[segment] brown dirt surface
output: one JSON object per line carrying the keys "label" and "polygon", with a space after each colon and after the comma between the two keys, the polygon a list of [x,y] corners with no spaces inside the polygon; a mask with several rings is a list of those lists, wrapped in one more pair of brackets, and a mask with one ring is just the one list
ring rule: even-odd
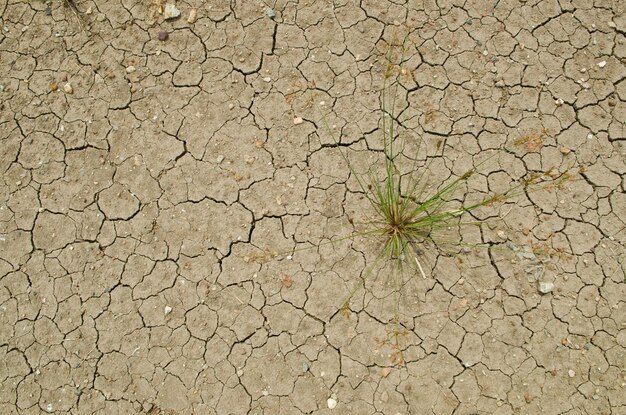
{"label": "brown dirt surface", "polygon": [[[52,0],[0,0],[0,414],[347,414],[358,415],[459,414],[626,414],[626,3],[618,0],[520,0],[420,1],[394,0],[229,0]],[[458,176],[490,154],[498,154],[458,196],[457,202],[503,191],[526,177],[569,173],[570,179],[471,213],[481,225],[450,230],[461,245],[423,247],[422,257],[427,279],[417,274],[396,284],[389,267],[382,265],[343,309],[343,302],[374,262],[376,243],[359,237],[330,244],[323,242],[352,232],[371,212],[354,176],[323,126],[322,112],[359,174],[382,162],[380,98],[390,43],[407,32],[397,102],[406,136],[405,157],[429,163],[430,178],[437,184]],[[165,20],[166,4],[175,4],[181,16]]]}

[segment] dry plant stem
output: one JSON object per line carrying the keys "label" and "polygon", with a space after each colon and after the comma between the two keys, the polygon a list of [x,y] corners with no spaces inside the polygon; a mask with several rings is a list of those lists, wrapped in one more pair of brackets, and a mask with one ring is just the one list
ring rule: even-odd
{"label": "dry plant stem", "polygon": [[78,21],[80,26],[81,26],[82,31],[86,31],[86,26],[75,3],[74,0],[63,0],[63,4],[72,11],[74,15]]}
{"label": "dry plant stem", "polygon": [[416,257],[414,258],[416,263],[423,278],[426,279],[426,275],[424,271],[418,258]]}

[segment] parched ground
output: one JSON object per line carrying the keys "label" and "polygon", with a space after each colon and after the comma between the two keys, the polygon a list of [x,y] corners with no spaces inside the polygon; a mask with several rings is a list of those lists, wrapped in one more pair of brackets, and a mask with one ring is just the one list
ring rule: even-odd
{"label": "parched ground", "polygon": [[[153,0],[74,1],[76,8],[36,1],[0,0],[0,414],[403,414],[626,414],[626,4],[619,0],[440,0],[278,0],[268,5],[252,0],[177,1],[180,18],[166,21]],[[353,295],[349,310],[338,309],[374,259],[375,242],[349,240],[329,246],[324,240],[349,233],[370,212],[357,183],[323,126],[322,112],[358,171],[381,161],[380,99],[389,45],[408,32],[404,63],[398,68],[403,88],[396,94],[406,135],[405,156],[429,163],[433,185],[453,179],[490,154],[498,154],[458,197],[478,197],[504,190],[530,175],[571,174],[571,179],[475,213],[484,226],[455,230],[464,242],[456,247],[424,247],[423,262],[427,278],[416,275],[395,286],[385,267]],[[538,283],[554,283],[552,292],[539,293]],[[394,296],[399,286],[402,300],[396,311]]]}

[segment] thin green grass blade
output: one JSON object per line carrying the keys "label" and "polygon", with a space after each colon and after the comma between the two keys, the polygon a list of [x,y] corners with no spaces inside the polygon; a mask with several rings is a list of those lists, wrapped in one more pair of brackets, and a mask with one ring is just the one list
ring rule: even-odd
{"label": "thin green grass blade", "polygon": [[317,103],[314,104],[317,110],[322,116],[322,121],[325,128],[333,140],[337,149],[341,155],[346,164],[350,171],[357,181],[360,188],[370,203],[375,207],[375,202],[371,198],[367,190],[367,186],[363,182],[360,176],[357,174],[349,160],[346,153],[341,150],[339,143],[335,137],[330,127],[326,118],[323,114]]}

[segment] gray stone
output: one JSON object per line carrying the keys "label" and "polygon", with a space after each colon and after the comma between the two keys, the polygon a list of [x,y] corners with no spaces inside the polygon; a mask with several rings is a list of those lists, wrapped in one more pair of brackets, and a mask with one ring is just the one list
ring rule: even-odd
{"label": "gray stone", "polygon": [[172,3],[169,3],[165,5],[164,13],[164,17],[166,20],[176,18],[180,16],[180,12],[176,7],[176,5]]}
{"label": "gray stone", "polygon": [[546,294],[552,292],[554,288],[554,284],[551,282],[539,282],[538,285],[538,291],[543,294]]}

